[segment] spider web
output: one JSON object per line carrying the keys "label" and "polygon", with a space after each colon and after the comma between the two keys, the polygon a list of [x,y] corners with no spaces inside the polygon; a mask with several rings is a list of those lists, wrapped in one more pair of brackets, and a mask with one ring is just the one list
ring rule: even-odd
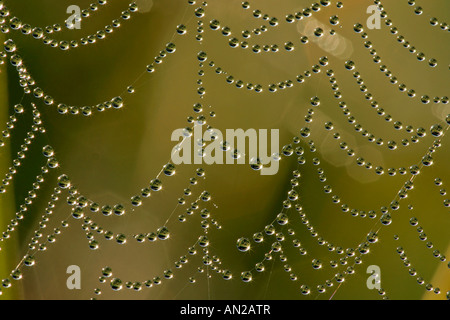
{"label": "spider web", "polygon": [[[24,3],[0,1],[5,47],[2,56],[2,83],[8,84],[9,102],[3,101],[2,182],[0,198],[2,210],[1,276],[3,298],[84,299],[251,299],[448,298],[448,196],[445,189],[449,174],[446,135],[449,126],[446,57],[448,24],[430,14],[447,3],[346,1],[286,2],[280,5],[268,0],[256,2],[143,1],[127,5],[115,3],[85,4],[81,30],[66,31],[64,25],[36,28],[46,18],[25,12]],[[185,128],[186,136],[179,144],[193,139],[190,130],[200,127],[211,132],[233,128],[280,129],[280,152],[271,156],[281,167],[275,176],[262,176],[248,165],[170,165],[176,143],[169,139],[173,129]],[[33,5],[55,21],[70,3],[50,4],[44,1]],[[69,265],[80,266],[82,290],[69,290],[66,285]],[[381,289],[369,290],[366,285],[368,265],[381,267]],[[367,7],[373,3],[381,9],[381,29],[367,29]],[[236,150],[232,147],[222,153],[228,158]],[[152,9],[144,14],[138,6]],[[243,158],[248,150],[238,150]]]}

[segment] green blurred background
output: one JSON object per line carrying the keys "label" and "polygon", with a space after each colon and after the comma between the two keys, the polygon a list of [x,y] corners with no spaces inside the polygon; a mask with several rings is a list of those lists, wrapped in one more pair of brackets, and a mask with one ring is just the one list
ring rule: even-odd
{"label": "green blurred background", "polygon": [[[193,115],[192,106],[197,101],[198,51],[208,51],[208,60],[245,82],[269,84],[292,79],[318,62],[319,57],[326,55],[336,75],[343,97],[352,113],[363,126],[386,141],[408,138],[404,130],[397,132],[373,111],[344,65],[346,59],[354,60],[369,90],[387,113],[407,124],[428,129],[450,113],[448,105],[430,103],[425,105],[400,93],[374,63],[360,36],[352,31],[354,23],[366,24],[368,1],[346,1],[342,9],[337,9],[335,3],[299,23],[287,24],[282,21],[287,13],[299,12],[311,2],[288,0],[281,2],[262,0],[243,11],[239,1],[208,1],[202,44],[195,40],[197,18],[192,18],[192,11],[202,5],[189,6],[185,0],[143,1],[150,11],[137,13],[105,39],[91,45],[65,51],[54,49],[16,31],[2,36],[16,42],[26,65],[39,86],[59,102],[77,106],[94,105],[119,95],[140,76],[169,41],[177,45],[176,53],[167,57],[154,74],[145,74],[135,83],[136,93],[125,95],[125,108],[95,114],[90,117],[57,114],[56,107],[38,104],[47,133],[36,140],[14,180],[13,189],[1,197],[2,227],[14,216],[13,204],[18,208],[45,161],[41,154],[42,146],[52,144],[62,169],[47,176],[47,182],[30,208],[25,219],[3,249],[0,257],[2,278],[7,277],[26,251],[59,174],[68,173],[81,194],[101,204],[126,203],[154,178],[168,159],[175,142],[170,141],[172,130],[188,126],[187,116]],[[205,68],[204,85],[206,89],[204,101],[218,116],[208,119],[209,124],[223,131],[237,128],[280,129],[280,147],[290,142],[306,124],[304,118],[312,96],[320,96],[321,103],[310,126],[317,149],[316,155],[306,152],[307,164],[298,167],[295,156],[281,160],[278,175],[262,176],[247,165],[205,165],[206,178],[193,188],[194,194],[186,200],[188,205],[203,189],[210,192],[217,207],[206,204],[223,228],[210,231],[211,254],[221,258],[223,268],[233,270],[234,280],[224,281],[216,274],[210,279],[195,270],[202,264],[200,252],[171,279],[151,289],[112,291],[108,284],[98,283],[102,267],[111,266],[115,276],[125,281],[140,281],[162,275],[163,270],[175,269],[173,264],[202,233],[198,214],[180,224],[175,218],[186,209],[178,207],[169,223],[172,238],[164,242],[138,244],[130,238],[125,246],[106,241],[99,234],[100,249],[91,251],[80,221],[69,219],[70,225],[47,250],[36,254],[37,266],[24,269],[23,280],[4,290],[3,298],[30,299],[89,299],[96,287],[102,290],[101,299],[311,299],[317,298],[316,287],[339,271],[330,267],[329,260],[337,260],[341,257],[318,245],[292,208],[290,223],[283,231],[292,228],[309,254],[303,256],[286,240],[287,262],[281,262],[276,254],[262,275],[254,273],[254,282],[243,284],[238,275],[261,261],[273,242],[253,244],[251,252],[241,253],[236,248],[236,240],[263,230],[280,211],[290,185],[293,169],[301,170],[300,199],[309,220],[321,236],[337,246],[356,248],[377,221],[344,214],[324,192],[311,158],[319,157],[333,191],[352,207],[367,211],[388,205],[408,176],[380,176],[355,164],[323,128],[325,121],[332,121],[336,129],[356,152],[373,163],[385,167],[406,167],[419,162],[434,139],[429,135],[419,143],[392,151],[369,142],[353,130],[339,109],[324,71],[300,86],[273,93],[258,94],[229,85],[210,68]],[[434,165],[423,170],[409,196],[394,215],[393,223],[380,231],[380,240],[332,298],[339,299],[381,299],[380,294],[366,287],[366,267],[373,264],[380,266],[382,285],[390,299],[443,299],[450,286],[447,263],[432,257],[432,249],[450,257],[448,230],[450,226],[449,213],[433,180],[438,176],[448,183],[450,150],[445,137],[442,146],[434,157]],[[417,49],[438,60],[438,67],[431,68],[400,45],[383,24],[382,30],[368,30],[369,36],[382,60],[398,78],[418,93],[443,96],[448,94],[448,34],[428,24],[432,13],[439,13],[439,21],[448,20],[449,2],[422,1],[426,13],[417,17],[406,1],[385,1],[384,6],[400,31]],[[122,217],[91,216],[106,229],[129,234],[154,232],[171,214],[199,165],[179,165],[175,177],[163,177],[163,190],[154,194],[140,207]],[[240,30],[252,30],[268,22],[251,17],[254,8],[279,18],[279,26],[247,41],[251,44],[295,42],[297,48],[292,52],[254,54],[250,50],[232,49],[221,32],[209,30],[208,22],[215,18],[238,34]],[[73,2],[48,0],[34,1],[6,1],[12,15],[34,26],[46,26],[67,19],[66,9]],[[329,25],[329,17],[338,14],[342,28],[337,29],[343,52],[322,49],[318,42],[300,46],[299,40],[304,21]],[[127,7],[126,1],[113,1],[81,23],[81,30],[66,30],[56,35],[56,39],[76,39],[95,32],[111,22]],[[24,95],[13,67],[3,66],[1,76],[1,119],[5,120],[13,105],[21,101],[27,108],[34,99]],[[1,170],[5,174],[29,128],[26,121],[16,126],[9,149],[1,149]],[[426,281],[441,289],[441,295],[430,294],[411,277],[395,250],[401,244],[413,265]],[[82,290],[68,290],[66,268],[74,263],[82,269]],[[71,211],[63,195],[46,230],[50,233]],[[428,249],[408,221],[414,215],[436,248]],[[188,32],[185,36],[174,36],[176,25],[187,24]],[[304,297],[299,290],[301,284],[308,284],[314,294]],[[299,279],[293,282],[283,268],[288,263]],[[325,266],[317,271],[312,269],[311,260],[320,258]],[[335,285],[317,299],[328,299],[336,289]],[[77,1],[81,8],[89,7],[90,1]],[[187,283],[190,276],[196,276],[196,284]],[[413,212],[407,209],[408,204],[415,206]]]}

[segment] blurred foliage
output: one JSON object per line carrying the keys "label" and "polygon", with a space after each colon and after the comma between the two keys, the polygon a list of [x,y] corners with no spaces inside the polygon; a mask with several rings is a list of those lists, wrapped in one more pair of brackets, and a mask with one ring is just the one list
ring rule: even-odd
{"label": "blurred foliage", "polygon": [[[91,117],[59,115],[54,106],[38,105],[48,132],[32,148],[15,180],[16,205],[20,205],[44,162],[40,147],[50,143],[55,149],[63,172],[68,174],[83,195],[100,203],[126,203],[153,179],[167,161],[174,144],[169,139],[173,129],[187,127],[186,116],[193,115],[192,106],[197,100],[198,62],[195,57],[200,50],[208,51],[208,58],[238,78],[259,83],[285,81],[310,68],[322,56],[328,56],[344,98],[356,118],[386,140],[405,137],[376,116],[343,65],[344,60],[334,57],[313,43],[296,47],[293,53],[284,52],[255,54],[248,50],[229,48],[227,38],[209,29],[207,22],[215,18],[235,31],[259,27],[263,20],[257,20],[236,1],[208,1],[203,41],[202,45],[195,40],[196,19],[189,18],[194,7],[187,5],[185,0],[154,0],[150,11],[136,15],[101,42],[65,52],[47,46],[18,32],[10,33],[36,82],[57,101],[72,105],[91,105],[108,100],[126,90],[171,40],[177,45],[177,52],[167,57],[156,73],[140,77],[136,83],[136,93],[126,96],[124,109],[95,114]],[[210,209],[223,228],[211,231],[211,254],[220,256],[224,268],[232,270],[235,279],[226,282],[217,275],[208,280],[196,271],[201,257],[189,257],[192,262],[176,272],[175,278],[156,288],[116,292],[98,281],[102,267],[109,266],[122,281],[151,279],[172,265],[202,233],[198,216],[183,224],[173,221],[170,241],[139,245],[132,241],[123,247],[103,240],[99,250],[91,251],[79,221],[69,220],[70,226],[47,251],[38,253],[36,267],[24,271],[24,299],[88,299],[96,287],[103,289],[100,298],[151,299],[286,299],[313,298],[299,294],[300,283],[306,283],[313,289],[335,274],[327,261],[341,257],[318,245],[292,210],[291,225],[309,254],[300,256],[298,250],[287,244],[288,261],[283,264],[276,256],[249,285],[239,280],[240,272],[251,268],[262,259],[271,244],[253,245],[251,252],[241,253],[236,249],[236,239],[262,230],[280,211],[290,185],[292,171],[298,167],[295,157],[283,159],[277,176],[262,176],[247,165],[204,166],[208,177],[199,183],[198,190],[209,190],[217,207]],[[311,96],[320,96],[321,103],[311,127],[321,167],[327,172],[327,181],[346,204],[369,211],[388,205],[405,180],[405,176],[379,176],[355,165],[322,128],[325,121],[332,121],[355,151],[387,168],[407,166],[418,162],[433,140],[428,136],[419,144],[393,152],[375,146],[349,127],[332,94],[325,72],[297,88],[270,94],[239,91],[205,68],[204,84],[207,91],[204,100],[218,116],[207,121],[224,132],[229,128],[280,129],[280,145],[288,144],[305,124],[304,119]],[[449,144],[444,140],[432,167],[423,170],[412,193],[395,215],[393,223],[380,231],[380,241],[335,294],[334,299],[380,299],[378,292],[366,288],[366,266],[373,264],[381,266],[382,285],[391,299],[420,299],[426,290],[411,277],[396,253],[396,246],[403,245],[413,265],[425,279],[439,285],[444,296],[449,289],[448,268],[436,275],[440,263],[417,237],[417,232],[408,223],[411,214],[405,206],[414,204],[414,213],[437,248],[444,253],[449,247],[449,217],[432,179],[438,177],[449,178]],[[448,113],[448,106],[424,105],[401,94],[378,69],[359,36],[352,31],[353,24],[367,20],[366,8],[372,1],[345,2],[343,9],[325,8],[313,16],[326,25],[331,15],[338,14],[343,28],[337,31],[353,45],[351,57],[376,100],[395,118],[427,129]],[[317,178],[317,167],[310,162],[312,155],[307,155],[309,161],[301,167],[300,199],[308,218],[318,232],[330,242],[343,247],[356,247],[376,221],[347,215],[329,200]],[[101,225],[116,232],[135,233],[154,231],[167,220],[198,165],[177,166],[177,176],[163,179],[164,187],[141,207],[120,218],[94,217]],[[448,70],[440,68],[431,69],[399,45],[386,28],[368,32],[376,50],[394,74],[418,91],[445,95],[448,88]],[[443,64],[447,62],[449,45],[445,33],[430,28],[427,18],[416,17],[405,1],[386,1],[386,8],[405,37]],[[73,2],[48,0],[34,1],[17,0],[6,2],[13,13],[31,25],[43,26],[66,19],[66,8]],[[18,256],[23,255],[56,180],[57,173],[52,173],[21,227]],[[78,38],[102,28],[126,8],[126,1],[114,1],[82,23],[82,30],[60,32],[61,38]],[[288,0],[281,2],[260,0],[251,5],[283,20],[287,12],[297,12],[311,3]],[[249,42],[280,44],[300,37],[295,25],[281,24]],[[14,71],[9,66],[9,106],[23,100],[25,106],[35,100],[23,94]],[[68,290],[66,268],[73,263],[82,268],[82,290]],[[70,213],[70,207],[60,203],[55,211],[51,230]],[[429,12],[449,12],[449,3],[445,1],[424,2]],[[13,155],[29,127],[22,126],[14,133]],[[175,27],[183,21],[190,31],[184,36],[174,36]],[[287,262],[299,278],[295,283],[283,269]],[[320,258],[325,266],[316,272],[310,265],[313,258]],[[76,2],[82,9],[90,4],[88,0]],[[198,281],[191,286],[187,280],[193,274]],[[12,211],[2,202],[2,213]],[[329,298],[335,287],[319,298]],[[399,234],[400,240],[393,240],[393,234]]]}

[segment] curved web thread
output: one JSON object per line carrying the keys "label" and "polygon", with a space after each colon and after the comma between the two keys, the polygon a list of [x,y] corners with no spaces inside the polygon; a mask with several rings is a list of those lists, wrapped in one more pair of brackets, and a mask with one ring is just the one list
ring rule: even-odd
{"label": "curved web thread", "polygon": [[[166,226],[174,214],[185,202],[180,200],[163,225],[155,232],[128,235],[107,231],[93,219],[84,213],[89,209],[94,214],[101,212],[104,216],[128,216],[131,207],[120,204],[113,205],[97,203],[83,196],[64,173],[63,167],[55,157],[53,148],[48,145],[43,148],[44,156],[48,158],[46,167],[42,167],[42,175],[38,176],[21,210],[12,221],[3,235],[3,242],[7,243],[22,218],[27,206],[37,197],[35,190],[39,189],[39,184],[44,182],[44,176],[50,168],[58,171],[58,185],[52,195],[47,210],[47,216],[43,218],[31,241],[28,252],[11,273],[11,277],[18,280],[22,278],[20,269],[23,265],[33,266],[35,257],[39,251],[45,251],[48,245],[54,242],[57,235],[61,233],[60,229],[56,230],[44,240],[39,241],[42,237],[42,233],[56,203],[63,190],[68,189],[67,203],[73,208],[70,216],[77,220],[83,219],[82,228],[86,233],[91,249],[95,250],[99,243],[91,231],[95,231],[107,240],[114,239],[120,244],[125,244],[128,238],[134,238],[139,242],[170,239]],[[353,275],[357,266],[362,261],[361,256],[369,252],[369,243],[375,243],[381,228],[377,225],[390,225],[391,219],[390,210],[398,210],[399,195],[389,205],[381,208],[381,221],[375,223],[369,233],[373,232],[366,243],[364,239],[353,248],[336,247],[320,237],[319,245],[329,245],[327,250],[348,256],[341,261],[340,271],[317,287],[318,295],[328,292],[326,288],[337,284],[337,288],[341,287],[347,275]],[[253,272],[262,272],[266,269],[261,262],[256,263],[254,268],[248,271],[234,272],[222,268],[219,256],[211,257],[210,242],[207,235],[209,224],[220,226],[204,208],[201,222],[204,233],[188,250],[188,254],[197,255],[196,247],[199,246],[204,254],[199,268],[199,273],[205,273],[208,280],[208,297],[211,297],[209,282],[211,271],[215,271],[226,280],[233,278],[233,274],[239,274],[244,282],[258,281]],[[283,229],[293,217],[289,217],[286,212],[291,212],[293,207],[300,213],[300,217],[314,237],[318,237],[315,229],[309,222],[298,199],[298,182],[291,182],[293,187],[288,194],[288,198],[283,203],[282,212],[265,228],[264,233],[268,236],[275,236],[277,241],[273,242],[263,261],[272,260],[274,253],[279,253],[281,261],[291,260],[284,252],[285,234],[276,228]],[[216,67],[216,73],[226,75],[228,83],[234,84],[237,89],[247,88],[257,93],[272,92],[292,87],[294,82],[290,80],[276,84],[262,85],[255,85],[238,80],[236,81],[213,62],[206,63],[207,52],[201,51],[196,58],[200,60],[198,73],[202,75],[204,66]],[[419,164],[408,167],[412,177],[406,181],[405,188],[398,192],[405,196],[408,190],[412,189],[414,180],[426,166],[433,164],[432,154],[438,150],[448,128],[448,116],[446,121],[431,127],[430,134],[442,138],[434,142]],[[20,77],[24,80],[25,93],[33,94],[36,99],[43,99],[45,104],[51,105],[55,102],[39,88],[32,89],[34,82],[24,65],[22,59],[16,52],[17,48],[13,42],[8,42],[5,57],[9,57],[11,64],[16,67]],[[174,272],[170,269],[162,271],[162,276],[155,276],[151,280],[135,281],[124,281],[113,277],[109,284],[115,290],[121,290],[124,282],[126,288],[140,291],[144,285],[148,287],[156,286],[167,280],[172,280]],[[175,173],[175,167],[168,164],[160,171],[150,183],[149,187],[142,190],[140,195],[132,196],[131,206],[140,206],[143,198],[147,198],[151,192],[160,192],[162,182],[159,178],[163,172],[169,177]],[[281,154],[272,156],[278,161],[295,153],[299,156],[297,169],[294,173],[294,179],[300,178],[299,167],[308,162],[300,148],[294,149],[290,144],[283,147]],[[45,127],[40,118],[39,111],[35,105],[31,105],[34,122],[30,136],[26,138],[25,144],[32,145],[34,132],[45,134]],[[328,65],[327,57],[319,59],[319,64],[312,67],[312,72],[307,71],[297,77],[297,82],[302,83],[312,75],[324,76],[323,67]],[[59,113],[81,114],[91,117],[93,107],[69,107],[59,104],[58,109]],[[193,12],[199,23],[196,39],[201,45],[203,41],[201,28],[204,24],[203,19],[205,15],[206,1]],[[180,144],[191,137],[192,128],[203,125],[207,122],[198,107],[196,113],[201,113],[197,118],[191,117],[187,120],[196,124],[185,129],[185,137]],[[119,96],[96,107],[99,112],[111,108],[120,110],[123,106],[123,99]],[[211,195],[205,190],[198,195],[187,211],[188,217],[199,209],[198,201],[202,200],[206,202],[210,201]],[[170,42],[155,60],[155,65],[159,65],[168,53],[176,53],[175,44]],[[300,130],[301,137],[294,137],[294,144],[305,143],[311,132],[307,126]],[[352,209],[347,205],[341,205],[342,212],[350,212],[355,216],[365,217],[364,211],[375,212],[375,210],[366,210]],[[16,170],[20,167],[19,159],[24,158],[26,154],[18,154],[18,158],[13,163],[13,170],[5,177],[4,182],[12,180]],[[241,237],[237,242],[239,251],[250,251],[250,240]],[[312,285],[301,279],[300,292],[307,296],[312,295]],[[197,91],[200,102],[204,101],[205,86],[199,79]],[[290,278],[295,284],[298,279],[291,266],[286,264],[283,269],[290,274]],[[114,273],[106,266],[102,271],[101,284]],[[312,5],[312,11],[320,11],[320,5],[326,7],[331,5],[331,1],[321,1],[319,5]],[[311,100],[312,108],[324,107],[316,95]],[[312,259],[313,269],[321,270],[323,262],[318,259]],[[294,247],[300,247],[301,255],[306,255],[306,251],[297,239],[293,239]],[[174,263],[177,270],[189,260],[182,258]],[[305,117],[307,123],[311,123],[314,109],[310,109]],[[316,152],[314,140],[308,140],[309,148],[312,153]],[[263,242],[261,238],[262,231],[253,236],[258,244]],[[11,285],[11,280],[5,277],[3,287],[8,289]],[[354,63],[348,60],[345,64],[345,69],[352,70]],[[316,166],[320,165],[320,157],[315,157],[310,161]],[[184,34],[185,26],[180,24],[177,29],[178,34]],[[291,228],[286,232],[292,238],[297,232]],[[341,143],[341,148],[347,151],[349,157],[353,157],[355,152],[350,152]],[[15,113],[21,113],[22,105],[15,105]],[[146,70],[152,74],[155,70],[153,65],[149,65]],[[444,96],[434,103],[448,103]],[[326,181],[325,171],[321,168],[319,175]],[[349,258],[354,259],[354,264],[346,268]],[[127,93],[134,94],[134,87],[128,86]],[[179,215],[179,222],[185,222],[186,215]],[[333,71],[329,68],[326,76],[333,77]],[[308,17],[311,11],[303,10],[303,16]],[[223,148],[232,156],[234,149]],[[386,297],[385,290],[379,289],[381,296]],[[361,25],[355,25],[355,31],[360,32]],[[63,227],[67,226],[67,218],[61,222]],[[197,184],[195,178],[190,179],[191,184]],[[188,282],[195,283],[195,277],[191,277]],[[101,290],[96,288],[95,295],[101,294]],[[335,93],[335,98],[341,99],[341,94]],[[262,19],[272,21],[273,27],[277,25],[274,20]],[[405,174],[407,170],[399,170],[400,174]],[[384,174],[383,170],[376,170],[378,174]],[[448,200],[444,200],[444,205],[448,208]],[[372,218],[377,218],[376,214],[368,215]],[[329,297],[333,298],[338,288]],[[342,3],[338,3],[338,8],[342,8]],[[256,165],[252,169],[262,169]],[[427,290],[435,287],[427,285]],[[445,257],[441,256],[441,261],[445,261]],[[330,264],[339,264],[332,260]],[[440,294],[439,290],[435,290],[435,294]],[[281,227],[274,227],[275,222]],[[12,127],[9,122],[6,127]],[[337,140],[340,135],[334,135]],[[336,65],[330,64],[330,68]],[[13,122],[18,121],[11,118]],[[331,188],[324,188],[329,191]]]}

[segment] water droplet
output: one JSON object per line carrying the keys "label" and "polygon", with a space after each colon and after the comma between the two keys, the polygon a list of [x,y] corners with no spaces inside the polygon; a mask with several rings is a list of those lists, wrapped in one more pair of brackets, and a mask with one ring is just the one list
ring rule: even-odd
{"label": "water droplet", "polygon": [[317,269],[321,269],[322,268],[322,264],[321,260],[317,259],[313,259],[315,260],[312,260],[312,267],[317,270]]}
{"label": "water droplet", "polygon": [[22,274],[20,270],[17,269],[15,270],[11,273],[11,277],[15,280],[19,280],[22,279]]}
{"label": "water droplet", "polygon": [[310,288],[306,285],[302,285],[300,288],[300,292],[304,295],[309,295],[310,293]]}
{"label": "water droplet", "polygon": [[383,214],[380,220],[383,225],[390,225],[392,221],[392,219],[390,215],[391,214],[386,213],[384,214]]}
{"label": "water droplet", "polygon": [[110,284],[112,289],[115,291],[120,291],[123,287],[122,281],[120,279],[116,278],[112,279]]}
{"label": "water droplet", "polygon": [[174,164],[169,163],[164,166],[163,171],[166,176],[172,176],[176,173],[176,169]]}
{"label": "water droplet", "polygon": [[444,130],[442,126],[438,124],[436,124],[432,126],[430,130],[432,135],[436,137],[440,137],[443,133]]}
{"label": "water droplet", "polygon": [[358,23],[354,25],[354,30],[356,33],[360,33],[364,31],[363,25],[359,23]]}
{"label": "water droplet", "polygon": [[199,245],[204,248],[209,246],[210,243],[208,237],[206,236],[200,236],[198,242]]}
{"label": "water droplet", "polygon": [[44,147],[43,148],[43,155],[48,158],[52,157],[54,155],[54,151],[53,147],[52,147],[48,145]]}
{"label": "water droplet", "polygon": [[120,234],[116,235],[116,239],[115,237],[117,243],[120,244],[125,244],[127,242],[126,235],[124,234]]}
{"label": "water droplet", "polygon": [[233,276],[231,271],[227,270],[225,270],[222,272],[222,276],[224,280],[231,280]]}
{"label": "water droplet", "polygon": [[120,97],[115,97],[115,98],[111,100],[112,106],[113,108],[118,109],[123,107],[123,99]]}
{"label": "water droplet", "polygon": [[278,224],[282,225],[286,225],[289,221],[289,219],[287,215],[283,213],[279,213],[277,216],[276,221],[277,219]]}
{"label": "water droplet", "polygon": [[237,246],[238,250],[242,252],[246,252],[246,251],[250,250],[251,246],[250,241],[246,238],[239,238],[237,241]]}
{"label": "water droplet", "polygon": [[353,61],[349,60],[345,62],[345,68],[349,70],[353,70],[355,67],[355,63]]}
{"label": "water droplet", "polygon": [[245,271],[241,273],[241,280],[245,282],[251,282],[252,280],[252,273],[249,271]]}
{"label": "water droplet", "polygon": [[338,25],[339,23],[339,17],[336,15],[333,16],[329,18],[331,19],[329,20],[332,25]]}
{"label": "water droplet", "polygon": [[158,238],[158,239],[162,240],[166,240],[170,237],[170,233],[167,227],[164,226],[164,227],[159,228],[156,233]]}
{"label": "water droplet", "polygon": [[260,159],[258,158],[252,158],[250,161],[250,165],[252,169],[257,171],[262,169],[263,167],[263,165]]}
{"label": "water droplet", "polygon": [[158,191],[162,189],[162,183],[159,179],[155,179],[150,182],[150,186],[151,190],[156,191]]}

